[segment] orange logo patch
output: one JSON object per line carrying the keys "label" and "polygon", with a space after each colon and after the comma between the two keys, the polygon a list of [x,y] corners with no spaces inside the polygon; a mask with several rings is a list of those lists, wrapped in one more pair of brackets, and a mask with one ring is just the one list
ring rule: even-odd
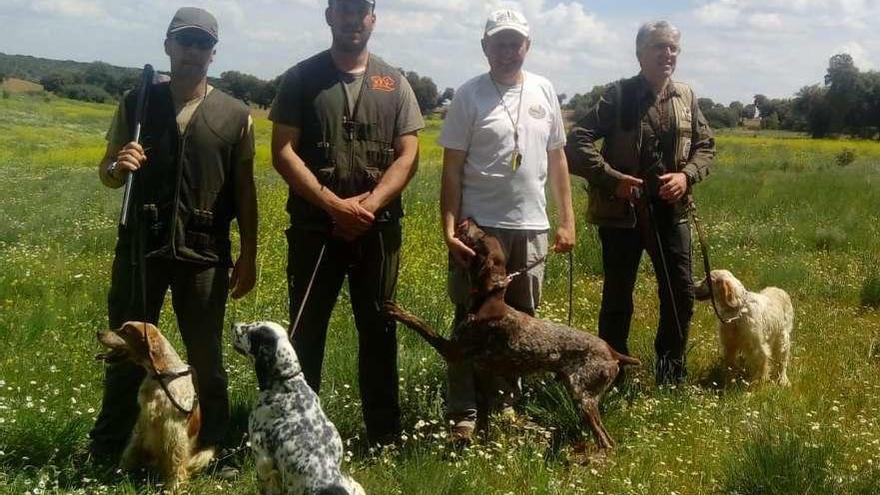
{"label": "orange logo patch", "polygon": [[388,92],[392,92],[396,90],[396,82],[394,78],[390,76],[371,76],[371,89],[374,90]]}

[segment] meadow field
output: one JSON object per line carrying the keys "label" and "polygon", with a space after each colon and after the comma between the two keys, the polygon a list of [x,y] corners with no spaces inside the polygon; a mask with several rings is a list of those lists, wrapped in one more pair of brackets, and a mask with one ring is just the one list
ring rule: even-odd
{"label": "meadow field", "polygon": [[[814,141],[794,135],[719,134],[718,159],[709,179],[697,187],[696,198],[710,237],[714,267],[730,269],[752,290],[775,284],[791,293],[796,309],[790,389],[722,382],[714,317],[708,305],[697,305],[691,336],[687,384],[676,388],[656,388],[652,375],[654,330],[657,316],[656,288],[648,261],[643,262],[637,289],[631,349],[645,364],[602,401],[604,423],[619,446],[603,460],[589,460],[593,443],[561,387],[546,375],[528,378],[521,410],[535,424],[495,426],[486,439],[463,451],[448,446],[443,419],[444,365],[428,346],[406,329],[399,329],[400,390],[405,430],[399,446],[376,453],[365,448],[357,389],[353,316],[343,295],[332,318],[321,399],[346,443],[346,466],[371,494],[872,494],[880,492],[880,151],[878,142]],[[155,478],[93,466],[86,453],[87,433],[100,406],[102,365],[93,358],[100,350],[94,335],[106,325],[106,295],[121,193],[102,188],[95,172],[114,107],[39,96],[13,95],[0,103],[0,494],[161,493]],[[440,151],[435,142],[440,123],[433,120],[422,136],[421,168],[405,195],[404,245],[398,301],[442,330],[448,328],[453,313],[445,292],[445,250],[438,228]],[[268,146],[269,122],[258,117],[257,179],[260,209],[259,283],[252,294],[228,305],[227,322],[262,319],[287,322],[285,185],[270,167]],[[250,364],[226,347],[233,408],[233,422],[220,463],[188,483],[182,494],[256,494],[255,473],[244,435],[249,407],[256,395],[256,380]],[[601,288],[600,254],[596,232],[583,221],[585,194],[578,179],[574,182],[579,234],[574,267],[574,326],[595,333]],[[567,257],[550,258],[541,317],[564,322],[567,312]],[[166,307],[159,325],[180,349],[174,317]],[[216,474],[225,464],[240,468],[240,477],[227,482]]]}

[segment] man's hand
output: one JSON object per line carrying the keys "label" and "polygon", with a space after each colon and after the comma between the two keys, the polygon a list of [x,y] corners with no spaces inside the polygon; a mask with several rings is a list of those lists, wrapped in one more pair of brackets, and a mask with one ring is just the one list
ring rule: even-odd
{"label": "man's hand", "polygon": [[116,168],[114,174],[115,178],[123,181],[128,174],[137,170],[146,163],[146,158],[145,153],[141,145],[136,142],[130,142],[123,147],[118,153],[116,159]]}
{"label": "man's hand", "polygon": [[454,262],[458,265],[465,268],[469,265],[470,260],[476,253],[452,234],[447,234],[445,237],[445,241]]}
{"label": "man's hand", "polygon": [[237,260],[231,274],[229,286],[231,291],[231,298],[238,299],[244,296],[252,290],[256,282],[256,262],[254,256],[247,256],[241,255]]}
{"label": "man's hand", "polygon": [[575,244],[576,235],[574,226],[564,225],[566,226],[561,225],[556,230],[554,243],[552,250],[557,253],[566,253],[571,251]]}
{"label": "man's hand", "polygon": [[367,192],[357,197],[363,198],[360,201],[360,205],[365,209],[372,214],[374,214],[379,210],[380,206],[379,200],[377,195]]}
{"label": "man's hand", "polygon": [[362,235],[372,226],[374,219],[374,214],[362,206],[361,202],[369,196],[371,192],[367,192],[360,195],[341,200],[334,204],[330,212],[332,218],[334,223],[333,235],[339,237],[348,242],[355,240]]}
{"label": "man's hand", "polygon": [[670,173],[662,175],[659,177],[661,184],[659,191],[659,194],[661,198],[670,203],[674,203],[680,199],[687,191],[688,183],[686,174],[680,172],[675,173]]}
{"label": "man's hand", "polygon": [[638,195],[637,191],[641,189],[643,185],[643,180],[629,175],[623,175],[619,180],[614,194],[619,198],[630,201],[637,199]]}

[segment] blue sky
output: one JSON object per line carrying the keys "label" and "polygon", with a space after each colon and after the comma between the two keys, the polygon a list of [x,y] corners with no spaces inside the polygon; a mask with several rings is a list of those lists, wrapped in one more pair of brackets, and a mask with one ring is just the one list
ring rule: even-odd
{"label": "blue sky", "polygon": [[[679,26],[683,33],[683,50],[676,79],[691,83],[699,94],[720,101],[749,101],[756,92],[775,97],[790,96],[802,86],[821,82],[830,56],[846,50],[862,69],[880,70],[880,0],[674,0],[670,1],[588,0],[377,0],[378,22],[370,48],[391,63],[433,78],[440,88],[455,87],[487,68],[478,43],[487,12],[502,6],[522,9],[532,25],[534,42],[525,67],[550,79],[560,93],[574,94],[637,72],[633,40],[638,27],[643,21],[665,18]],[[165,69],[169,63],[161,48],[165,30],[175,9],[182,5],[198,5],[213,11],[220,21],[221,41],[211,72],[214,76],[226,70],[241,70],[267,79],[329,45],[329,32],[322,19],[325,0],[150,0],[1,0],[0,7],[0,52],[85,61],[101,60],[118,65],[141,66],[146,62]]]}

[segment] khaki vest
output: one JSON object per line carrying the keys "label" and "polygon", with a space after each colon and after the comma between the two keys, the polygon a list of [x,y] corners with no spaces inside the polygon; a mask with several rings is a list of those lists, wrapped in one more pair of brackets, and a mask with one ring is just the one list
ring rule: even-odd
{"label": "khaki vest", "polygon": [[[341,197],[350,197],[374,189],[394,159],[393,145],[397,116],[401,98],[401,72],[371,54],[359,95],[352,95],[353,109],[349,109],[345,89],[328,50],[301,63],[303,86],[301,107],[302,121],[301,136],[297,151],[319,182]],[[330,218],[325,212],[300,197],[291,189],[287,207],[294,228],[329,229],[331,225]],[[376,215],[376,222],[396,221],[404,214],[398,197]]]}
{"label": "khaki vest", "polygon": [[[169,83],[151,86],[147,111],[141,132],[141,143],[146,152],[147,162],[134,176],[134,205],[138,220],[130,232],[121,232],[120,237],[135,235],[143,228],[146,257],[180,260],[206,264],[231,265],[229,230],[231,221],[235,216],[235,149],[248,125],[249,110],[240,102],[216,89],[210,92],[194,113],[183,135],[179,132]],[[133,129],[136,93],[132,92],[126,98],[127,121]]]}

